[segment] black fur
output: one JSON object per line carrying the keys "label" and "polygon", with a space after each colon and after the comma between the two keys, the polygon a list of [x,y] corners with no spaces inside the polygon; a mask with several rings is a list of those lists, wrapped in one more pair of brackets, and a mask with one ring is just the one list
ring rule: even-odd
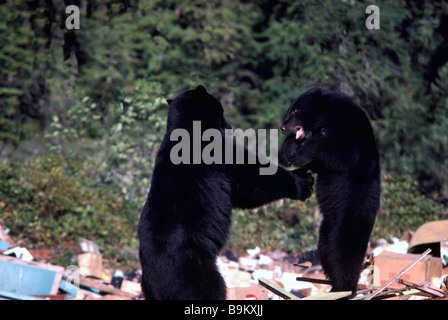
{"label": "black fur", "polygon": [[282,128],[283,133],[289,133],[301,125],[307,137],[297,140],[295,134],[291,134],[285,139],[280,152],[280,163],[300,167],[304,170],[311,170],[317,173],[316,195],[323,220],[321,224],[318,245],[318,254],[325,272],[332,283],[332,291],[356,291],[368,243],[380,203],[380,162],[372,127],[364,111],[346,95],[339,92],[325,90],[318,88],[312,88],[296,98],[288,110]]}
{"label": "black fur", "polygon": [[193,120],[201,121],[201,132],[209,128],[219,129],[224,140],[224,129],[230,127],[223,116],[223,110],[219,101],[207,93],[204,87],[200,86],[194,90],[185,91],[171,101],[168,115],[167,130],[158,152],[149,194],[141,214],[138,230],[140,245],[140,259],[143,271],[142,288],[147,299],[226,299],[226,285],[216,266],[216,257],[226,242],[231,224],[232,207],[253,208],[283,197],[304,200],[311,195],[313,179],[309,174],[302,178],[291,172],[279,168],[275,175],[259,175],[260,164],[173,164],[170,159],[170,151],[177,141],[170,141],[171,132],[178,128],[188,129],[191,137]]}

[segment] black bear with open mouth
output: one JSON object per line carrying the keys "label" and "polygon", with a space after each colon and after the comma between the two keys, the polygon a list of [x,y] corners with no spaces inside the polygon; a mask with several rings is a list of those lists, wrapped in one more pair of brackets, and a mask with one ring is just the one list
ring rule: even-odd
{"label": "black bear with open mouth", "polygon": [[295,99],[289,108],[281,128],[284,134],[291,134],[285,139],[280,152],[280,161],[283,165],[301,167],[303,171],[310,170],[317,173],[316,194],[320,211],[323,217],[319,232],[318,253],[323,268],[332,285],[332,291],[351,291],[355,294],[376,215],[380,205],[381,184],[380,177],[380,160],[372,127],[365,112],[345,94],[316,87],[308,90]]}

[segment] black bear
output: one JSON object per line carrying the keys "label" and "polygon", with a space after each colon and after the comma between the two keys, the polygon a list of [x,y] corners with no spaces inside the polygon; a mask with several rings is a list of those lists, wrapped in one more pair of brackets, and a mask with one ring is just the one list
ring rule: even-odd
{"label": "black bear", "polygon": [[332,291],[349,291],[356,292],[359,278],[376,215],[380,205],[380,161],[373,130],[365,112],[345,94],[313,87],[297,97],[289,108],[281,128],[284,134],[292,132],[285,140],[280,151],[280,163],[294,166],[317,173],[316,193],[319,209],[323,217],[319,230],[318,253],[321,264],[332,285]]}
{"label": "black bear", "polygon": [[[225,153],[214,155],[215,162],[207,164],[197,162],[197,152],[205,151],[206,143],[202,140],[199,151],[194,140],[181,152],[177,140],[182,132],[194,137],[200,123],[200,136],[218,132],[217,142],[226,143],[225,129],[231,129],[223,115],[223,109],[219,101],[208,93],[202,85],[193,90],[189,90],[180,94],[173,100],[168,100],[169,108],[166,133],[158,151],[149,193],[141,214],[138,230],[140,243],[139,254],[143,273],[142,282],[142,289],[146,299],[180,299],[184,300],[203,299],[226,299],[226,285],[216,265],[216,258],[226,241],[231,227],[232,207],[251,208],[285,197],[304,200],[311,195],[314,180],[311,175],[299,175],[281,168],[271,175],[260,175],[259,169],[263,165],[258,161],[254,164],[235,164],[224,162]],[[244,148],[245,160],[248,156],[248,150]],[[231,140],[232,149],[237,145]],[[176,158],[181,153],[181,162]]]}

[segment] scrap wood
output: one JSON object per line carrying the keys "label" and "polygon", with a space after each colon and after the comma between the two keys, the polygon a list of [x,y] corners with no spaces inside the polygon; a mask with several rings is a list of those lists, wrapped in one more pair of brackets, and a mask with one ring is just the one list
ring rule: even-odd
{"label": "scrap wood", "polygon": [[426,287],[422,285],[416,284],[412,282],[406,280],[400,279],[396,279],[396,282],[404,285],[411,288],[416,289],[431,296],[439,297],[443,297],[447,295],[448,295],[448,294],[441,290],[436,288],[430,287]]}
{"label": "scrap wood", "polygon": [[35,250],[31,249],[28,249],[28,252],[32,255],[34,259],[45,259],[49,260],[53,258],[50,253],[50,250],[44,249]]}
{"label": "scrap wood", "polygon": [[[285,299],[298,300],[336,300],[344,298],[349,296],[353,293],[350,291],[333,292],[325,293],[318,293],[301,299],[290,293],[278,286],[264,278],[259,278],[259,283],[266,288],[276,294]],[[316,279],[311,279],[314,280]]]}
{"label": "scrap wood", "polygon": [[[129,298],[133,298],[137,296],[137,294],[135,294],[115,288],[115,287],[109,284],[105,284],[101,282],[101,280],[90,278],[83,277],[81,276],[79,280],[79,283],[80,287],[89,289],[98,292]],[[69,276],[65,274],[63,277],[63,280],[67,280]]]}
{"label": "scrap wood", "polygon": [[301,277],[297,277],[296,280],[298,281],[309,282],[313,283],[324,284],[331,285],[331,281],[330,280],[320,279],[313,278]]}
{"label": "scrap wood", "polygon": [[258,280],[260,285],[261,285],[269,290],[275,294],[285,299],[298,300],[299,300],[299,298],[273,283],[268,280],[264,278],[259,278]]}
{"label": "scrap wood", "polygon": [[420,293],[420,291],[416,289],[411,289],[404,287],[405,288],[393,289],[389,290],[384,292],[384,291],[373,298],[373,300],[378,300],[385,299],[402,296],[413,295]]}
{"label": "scrap wood", "polygon": [[[406,287],[398,288],[394,288],[388,287],[383,290],[383,291],[373,298],[373,300],[378,300],[390,298],[399,296],[403,296],[415,294],[419,293],[421,292],[416,289]],[[358,290],[356,296],[350,300],[364,300],[366,296],[364,294],[378,289],[381,287],[373,286],[375,287],[364,289]]]}
{"label": "scrap wood", "polygon": [[[135,297],[136,295],[116,288],[111,285],[104,284],[97,280],[81,277],[80,280],[80,286],[82,287],[86,287],[98,290],[100,292],[131,298]],[[64,276],[64,279],[66,279],[66,276]]]}
{"label": "scrap wood", "polygon": [[312,265],[313,264],[309,261],[306,261],[302,263],[294,263],[293,266],[298,267],[304,268],[307,269],[311,267]]}
{"label": "scrap wood", "polygon": [[311,295],[301,299],[299,300],[337,300],[348,297],[352,295],[352,291],[340,291],[336,292],[318,293]]}
{"label": "scrap wood", "polygon": [[410,269],[421,260],[430,252],[431,252],[431,249],[427,249],[422,255],[407,266],[388,281],[378,289],[370,295],[365,298],[365,300],[369,300],[375,297],[389,285],[395,281],[398,278]]}

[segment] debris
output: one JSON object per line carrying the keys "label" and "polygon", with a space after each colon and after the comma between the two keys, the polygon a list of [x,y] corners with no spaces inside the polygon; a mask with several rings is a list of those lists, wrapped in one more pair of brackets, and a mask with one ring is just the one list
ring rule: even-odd
{"label": "debris", "polygon": [[122,285],[125,275],[125,274],[123,271],[119,270],[115,270],[112,277],[111,284],[116,288],[120,289]]}
{"label": "debris", "polygon": [[319,279],[311,278],[301,277],[297,277],[296,280],[299,281],[315,283],[326,284],[331,285],[331,281],[329,280]]}
{"label": "debris", "polygon": [[[420,226],[414,234],[409,244],[409,253],[421,253],[428,248],[432,249],[432,254],[436,257],[441,257],[444,265],[448,265],[448,220],[443,220],[439,221],[434,221],[426,223]],[[445,261],[445,257],[447,257]]]}
{"label": "debris", "polygon": [[136,282],[128,280],[123,280],[122,283],[120,290],[121,288],[121,290],[129,293],[135,295],[133,296],[137,296],[141,294],[141,284],[138,282]]}
{"label": "debris", "polygon": [[318,293],[327,292],[331,289],[331,283],[326,277],[320,265],[316,266],[313,266],[306,270],[302,277],[295,278],[298,282],[303,281],[308,282],[313,285],[313,289],[310,294],[311,295]]}
{"label": "debris", "polygon": [[254,279],[254,280],[258,281],[259,278],[274,279],[274,271],[270,270],[260,269],[256,269],[258,270],[253,271],[252,276]]}
{"label": "debris", "polygon": [[228,288],[227,291],[227,300],[268,300],[268,293],[266,289],[261,287],[262,286],[252,286],[248,287],[242,287]]}
{"label": "debris", "polygon": [[90,276],[95,277],[101,279],[102,277],[102,255],[97,253],[89,252],[78,255],[78,260],[79,270],[82,276]]}
{"label": "debris", "polygon": [[298,300],[299,300],[299,298],[273,283],[268,280],[264,278],[259,278],[258,280],[260,285],[261,285],[274,293],[279,296],[285,299]]}
{"label": "debris", "polygon": [[43,249],[35,250],[29,249],[28,252],[32,255],[33,259],[43,259],[48,260],[52,259],[52,256],[50,254],[50,250],[41,250]]}
{"label": "debris", "polygon": [[261,278],[259,280],[260,284],[281,297],[286,299],[297,300],[336,300],[348,297],[352,295],[351,291],[334,292],[322,293],[317,293],[313,295],[310,295],[301,299],[290,293],[284,290],[278,286],[271,282],[265,279]]}
{"label": "debris", "polygon": [[80,280],[80,276],[76,268],[67,268],[63,276],[64,281],[61,281],[59,288],[61,292],[62,291],[67,294],[68,294],[67,299],[73,299],[77,294],[77,292],[79,288]]}
{"label": "debris", "polygon": [[310,261],[305,261],[305,262],[298,264],[294,264],[294,265],[299,267],[308,269],[309,268],[313,265],[312,264]]}
{"label": "debris", "polygon": [[121,296],[131,298],[135,297],[135,295],[131,293],[118,289],[109,284],[105,284],[101,282],[101,280],[92,279],[83,277],[81,277],[80,282],[81,289],[82,288],[84,288],[91,291],[96,291],[97,293],[110,294]]}
{"label": "debris", "polygon": [[385,239],[381,239],[378,241],[378,245],[376,247],[372,252],[374,256],[378,256],[379,255],[383,252],[387,252],[402,253],[404,254],[408,252],[409,244],[407,241],[401,241],[397,238],[395,237],[391,237],[392,244],[388,243]]}
{"label": "debris", "polygon": [[426,293],[430,296],[440,297],[444,297],[445,293],[441,290],[433,287],[428,283],[419,285],[412,282],[401,279],[396,279],[396,283],[397,282],[406,286],[407,287],[416,289],[422,292]]}
{"label": "debris", "polygon": [[262,250],[258,247],[257,247],[253,249],[248,249],[247,252],[248,253],[250,257],[255,258],[261,251]]}
{"label": "debris", "polygon": [[368,300],[370,300],[371,299],[377,295],[382,291],[390,284],[403,274],[413,267],[416,264],[424,258],[432,250],[428,249],[414,261],[399,272],[393,277],[378,289],[365,299]]}
{"label": "debris", "polygon": [[82,251],[86,253],[91,253],[100,254],[100,250],[98,245],[94,242],[86,239],[81,239],[79,242],[80,246]]}
{"label": "debris", "polygon": [[119,295],[107,294],[99,298],[95,299],[96,300],[131,300],[131,298],[129,297],[121,296]]}
{"label": "debris", "polygon": [[420,293],[420,291],[416,289],[412,289],[410,290],[406,288],[400,288],[398,289],[389,289],[376,296],[373,300],[381,300],[406,296],[415,295]]}
{"label": "debris", "polygon": [[250,286],[251,282],[251,275],[249,272],[237,270],[234,270],[231,274],[228,285],[230,287],[246,287]]}
{"label": "debris", "polygon": [[37,297],[36,297],[29,295],[17,293],[9,291],[1,290],[0,288],[0,301],[3,298],[11,300],[47,300]]}
{"label": "debris", "polygon": [[[384,284],[401,270],[420,256],[421,255],[409,254],[401,254],[389,252],[385,252],[374,258],[373,275],[373,284],[379,286]],[[431,282],[435,281],[436,278],[440,278],[442,275],[442,264],[440,258],[430,256],[426,257],[423,257],[421,261],[416,264],[414,268],[401,277],[402,279],[411,281],[415,283],[419,283],[424,281]],[[392,281],[388,286],[395,287],[400,287],[396,282]]]}
{"label": "debris", "polygon": [[82,289],[78,289],[75,296],[70,300],[92,300],[101,299],[102,297],[103,296],[98,293],[97,293],[87,290]]}
{"label": "debris", "polygon": [[0,250],[6,250],[10,248],[9,244],[5,241],[4,240],[0,240]]}
{"label": "debris", "polygon": [[33,295],[33,297],[36,297],[45,300],[67,300],[69,296],[68,294],[58,294],[54,295]]}
{"label": "debris", "polygon": [[298,291],[302,293],[302,294],[309,295],[311,292],[312,287],[313,289],[313,285],[309,283],[302,283],[296,280],[299,274],[295,273],[287,272],[283,272],[282,277],[281,275],[280,281],[283,285],[286,291]]}
{"label": "debris", "polygon": [[342,299],[348,297],[352,295],[352,292],[350,291],[341,291],[339,292],[335,292],[319,293],[300,299],[303,300],[337,300]]}
{"label": "debris", "polygon": [[3,270],[0,274],[0,290],[6,290],[12,293],[32,295],[33,294],[49,294],[53,295],[57,293],[64,269],[62,267],[31,261],[25,261],[17,258],[6,256],[0,256],[0,270]]}
{"label": "debris", "polygon": [[273,261],[269,256],[261,254],[259,257],[259,261],[258,264],[261,265],[268,265],[272,263]]}
{"label": "debris", "polygon": [[3,252],[4,255],[9,256],[13,256],[25,261],[32,261],[33,259],[33,257],[27,249],[22,247],[17,247],[13,248]]}
{"label": "debris", "polygon": [[[2,228],[4,227],[0,226],[0,240],[1,240],[6,243],[9,247],[14,247],[18,245],[12,240],[8,234],[9,234],[9,230],[8,228],[4,229]],[[3,250],[7,250],[5,249],[0,249]]]}
{"label": "debris", "polygon": [[[424,224],[415,234],[415,239],[411,238],[406,241],[391,237],[392,244],[385,240],[379,242],[377,248],[371,248],[359,281],[357,295],[352,298],[352,292],[330,292],[331,282],[327,280],[315,250],[305,252],[300,258],[277,250],[272,252],[257,248],[247,250],[245,255],[240,257],[229,250],[218,257],[217,262],[219,269],[227,284],[227,300],[264,300],[268,299],[307,300],[326,300],[349,299],[355,300],[412,299],[448,299],[448,278],[443,265],[448,264],[448,242],[446,234],[426,235],[426,240],[420,240],[420,230],[425,230]],[[0,249],[4,254],[0,256],[0,298],[12,299],[61,300],[121,300],[138,299],[142,296],[141,287],[141,273],[138,269],[129,273],[119,270],[104,268],[100,247],[92,241],[83,238],[79,243],[80,247],[73,258],[79,263],[64,268],[50,264],[34,261],[41,258],[47,262],[54,258],[49,249],[31,250],[19,246],[7,235],[7,229],[0,228]],[[415,249],[428,248],[427,239],[440,241],[430,243],[430,249],[435,249],[432,256],[406,253]],[[9,252],[12,256],[6,256]]]}

